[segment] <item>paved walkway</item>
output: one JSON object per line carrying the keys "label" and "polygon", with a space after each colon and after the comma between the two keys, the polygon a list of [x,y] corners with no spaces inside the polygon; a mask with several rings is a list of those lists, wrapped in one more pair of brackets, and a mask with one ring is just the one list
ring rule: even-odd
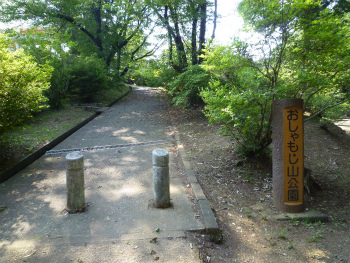
{"label": "paved walkway", "polygon": [[[198,252],[185,237],[186,230],[198,231],[206,228],[205,218],[192,190],[188,183],[187,173],[179,154],[177,142],[169,124],[169,118],[165,103],[159,99],[159,91],[143,87],[136,87],[134,92],[69,137],[44,156],[0,186],[0,207],[7,207],[0,212],[0,262],[129,262],[182,262],[191,263],[200,262]],[[81,149],[84,155],[85,171],[85,189],[86,201],[89,205],[88,211],[81,214],[67,214],[65,210],[66,204],[65,156],[70,149]],[[171,201],[174,207],[166,209],[156,209],[148,206],[153,197],[152,172],[152,151],[156,148],[166,148],[170,153]]]}
{"label": "paved walkway", "polygon": [[350,119],[346,119],[336,122],[334,123],[343,130],[344,130],[347,135],[350,135]]}

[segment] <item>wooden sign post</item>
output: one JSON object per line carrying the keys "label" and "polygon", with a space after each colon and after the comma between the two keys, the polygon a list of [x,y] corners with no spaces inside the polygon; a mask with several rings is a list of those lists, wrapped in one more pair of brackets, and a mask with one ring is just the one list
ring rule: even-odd
{"label": "wooden sign post", "polygon": [[281,100],[275,100],[273,104],[273,117],[272,126],[273,133],[272,137],[273,141],[273,197],[274,205],[283,212],[296,213],[304,211],[303,177],[304,169],[304,144],[303,113],[303,99],[283,99]]}

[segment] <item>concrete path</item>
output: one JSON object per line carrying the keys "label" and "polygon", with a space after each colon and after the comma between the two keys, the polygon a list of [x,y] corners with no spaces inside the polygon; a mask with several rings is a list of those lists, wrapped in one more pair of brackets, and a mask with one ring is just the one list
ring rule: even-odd
{"label": "concrete path", "polygon": [[344,130],[347,135],[350,135],[350,119],[346,119],[336,122],[334,123],[343,130]]}
{"label": "concrete path", "polygon": [[[160,92],[150,88],[136,87],[131,95],[115,105],[65,140],[44,156],[0,186],[0,235],[0,262],[129,262],[184,262],[189,263],[200,262],[198,252],[186,237],[185,231],[198,231],[206,229],[206,220],[188,180],[187,173],[178,150],[177,141],[169,124],[169,118],[164,101],[159,99]],[[65,157],[71,149],[80,150],[84,154],[85,172],[85,193],[88,212],[73,215],[66,212],[66,166]],[[152,172],[152,151],[156,148],[166,148],[170,154],[170,191],[172,207],[167,209],[155,209],[150,206],[153,195]]]}

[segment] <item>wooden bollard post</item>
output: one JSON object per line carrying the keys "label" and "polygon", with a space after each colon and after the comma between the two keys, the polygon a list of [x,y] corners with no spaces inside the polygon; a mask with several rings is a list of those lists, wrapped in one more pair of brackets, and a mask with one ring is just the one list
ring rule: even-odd
{"label": "wooden bollard post", "polygon": [[169,152],[165,149],[155,149],[152,153],[153,173],[153,177],[154,199],[154,206],[157,208],[166,208],[170,206],[170,185],[169,187],[170,182],[169,175]]}
{"label": "wooden bollard post", "polygon": [[294,213],[305,211],[303,190],[304,158],[304,148],[303,109],[303,99],[282,99],[273,101],[272,118],[273,160],[273,201],[275,206],[283,212]]}
{"label": "wooden bollard post", "polygon": [[86,208],[85,204],[84,181],[84,163],[83,154],[80,152],[72,152],[67,154],[66,158],[67,164],[66,181],[67,185],[67,209],[69,213],[77,213],[84,212]]}

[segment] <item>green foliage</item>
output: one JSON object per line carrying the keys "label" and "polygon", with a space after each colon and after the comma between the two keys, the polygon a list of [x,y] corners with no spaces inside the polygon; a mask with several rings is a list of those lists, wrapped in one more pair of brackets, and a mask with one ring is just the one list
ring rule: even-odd
{"label": "green foliage", "polygon": [[286,230],[287,229],[281,229],[279,233],[277,235],[278,238],[283,239],[287,239]]}
{"label": "green foliage", "polygon": [[50,107],[56,109],[62,108],[64,99],[73,99],[80,102],[92,102],[99,93],[107,88],[112,87],[118,82],[112,74],[108,74],[108,69],[104,60],[100,58],[95,54],[91,55],[76,55],[78,43],[70,41],[70,35],[56,34],[50,30],[45,31],[33,29],[24,34],[15,35],[16,37],[27,53],[33,56],[39,65],[48,64],[54,68],[51,79],[51,88],[45,91],[45,96],[48,98]]}
{"label": "green foliage", "polygon": [[227,84],[223,85],[218,81],[210,83],[210,89],[203,90],[200,94],[206,104],[205,109],[205,114],[212,123],[218,123],[223,124],[222,129],[223,133],[231,136],[241,145],[238,149],[240,153],[247,156],[252,155],[256,155],[262,152],[271,142],[271,126],[269,120],[269,114],[271,97],[262,90],[258,89],[238,89],[234,86]]}
{"label": "green foliage", "polygon": [[209,84],[210,88],[203,89],[200,94],[206,104],[205,109],[205,114],[212,123],[218,123],[223,124],[222,129],[223,133],[231,136],[242,146],[237,149],[244,155],[255,155],[262,152],[268,146],[271,141],[270,108],[272,97],[266,88],[267,84],[265,79],[261,77],[256,69],[249,67],[250,60],[241,55],[244,48],[240,42],[235,42],[232,46],[224,47],[220,46],[211,52],[207,52],[206,61],[204,67],[218,78],[215,80],[211,80]]}
{"label": "green foliage", "polygon": [[194,65],[187,68],[185,72],[177,76],[173,81],[169,83],[169,87],[168,92],[173,98],[173,104],[181,106],[186,107],[197,104],[203,102],[199,94],[200,90],[208,88],[210,78],[210,74],[207,73],[203,68],[198,65]]}
{"label": "green foliage", "polygon": [[[300,21],[297,19],[307,14],[312,14],[320,8],[320,1],[308,0],[289,0],[285,1],[273,0],[268,1],[252,0],[242,0],[239,4],[238,9],[246,24],[248,26],[256,32],[266,34],[279,32],[283,34],[293,29],[295,25]],[[268,35],[268,37],[279,38],[279,35],[272,36]],[[281,32],[283,30],[286,32]]]}
{"label": "green foliage", "polygon": [[180,74],[172,68],[167,66],[167,62],[162,58],[158,59],[154,59],[145,61],[147,62],[142,62],[135,65],[135,69],[130,70],[127,74],[126,79],[130,80],[137,85],[140,85],[154,87],[168,87],[168,83],[174,80],[175,77]]}
{"label": "green foliage", "polygon": [[115,71],[115,74],[122,76],[129,63],[143,57],[148,55],[145,49],[149,44],[147,41],[147,33],[152,32],[155,25],[154,18],[150,12],[150,6],[144,4],[144,1],[130,1],[126,0],[104,1],[83,1],[71,0],[59,1],[55,0],[39,1],[15,0],[17,1],[4,1],[1,7],[0,20],[4,22],[9,22],[15,20],[30,20],[32,25],[43,25],[47,28],[64,35],[66,31],[70,33],[69,40],[80,43],[71,50],[76,55],[82,55],[87,56],[96,55],[104,60],[107,66]]}
{"label": "green foliage", "polygon": [[164,87],[169,88],[169,83],[170,83],[180,74],[177,71],[172,68],[168,67],[169,68],[162,69],[159,74],[159,77],[162,85],[160,86]]}
{"label": "green foliage", "polygon": [[[319,93],[321,94],[315,94],[310,100],[308,104],[307,110],[312,114],[317,115],[326,119],[336,121],[334,120],[339,120],[344,118],[350,115],[350,104],[347,99],[346,101],[338,105],[339,101],[342,101],[344,94],[334,94],[335,90],[330,88],[329,92]],[[330,105],[337,105],[336,107],[332,107],[326,110],[322,110]]]}
{"label": "green foliage", "polygon": [[62,108],[65,100],[73,100],[77,102],[92,102],[100,92],[104,91],[108,88],[117,87],[120,83],[119,74],[111,74],[112,70],[108,70],[105,61],[96,55],[77,55],[77,43],[70,40],[70,34],[63,35],[52,32],[52,30],[44,30],[33,29],[19,34],[13,34],[14,37],[24,49],[26,53],[31,55],[39,65],[43,65],[48,64],[54,68],[51,79],[51,87],[43,93],[48,98],[48,102],[51,108],[56,109]]}
{"label": "green foliage", "polygon": [[239,9],[248,27],[260,36],[255,43],[249,44],[234,39],[232,45],[225,47],[217,47],[206,54],[205,69],[215,76],[217,80],[211,80],[209,88],[202,90],[201,95],[206,104],[205,112],[210,121],[223,124],[223,131],[237,140],[241,145],[240,151],[245,155],[258,154],[265,150],[272,140],[271,135],[271,107],[273,100],[285,98],[304,98],[304,108],[313,114],[325,116],[333,119],[349,113],[348,108],[350,91],[349,86],[350,73],[349,69],[350,61],[350,32],[348,14],[340,15],[322,7],[319,1],[274,1],[244,0],[240,2]]}
{"label": "green foliage", "polygon": [[132,72],[130,75],[130,79],[137,85],[153,87],[158,87],[162,86],[162,82],[160,77],[159,76],[160,71],[148,69],[140,69],[142,70],[137,70]]}
{"label": "green foliage", "polygon": [[[67,93],[71,76],[70,71],[71,64],[74,57],[69,51],[75,49],[76,43],[69,41],[69,34],[60,35],[50,30],[43,30],[34,28],[29,30],[19,32],[13,32],[12,36],[20,46],[20,47],[24,49],[25,53],[33,57],[34,61],[41,65],[45,65],[47,64],[54,68],[53,70],[50,82],[50,88],[44,91],[45,96],[47,97],[50,108],[55,109],[59,109],[63,107],[63,100],[67,97]],[[63,45],[67,49],[63,50]]]}
{"label": "green foliage", "polygon": [[77,57],[74,61],[71,68],[69,70],[70,74],[69,87],[69,92],[73,95],[77,95],[78,100],[82,102],[93,102],[94,99],[97,93],[105,89],[109,88],[108,83],[108,78],[105,64],[103,60],[99,59],[95,56],[89,57]]}
{"label": "green foliage", "polygon": [[153,87],[158,87],[162,86],[162,79],[160,75],[161,75],[164,66],[157,60],[148,60],[148,61],[135,65],[136,69],[133,69],[129,71],[127,76],[125,77],[129,80],[130,80],[137,85]]}
{"label": "green foliage", "polygon": [[246,215],[248,218],[252,218],[253,216],[253,215],[249,210],[247,207],[243,207],[242,210]]}
{"label": "green foliage", "polygon": [[317,230],[316,232],[311,235],[311,237],[306,239],[307,241],[311,243],[312,242],[319,243],[320,239],[326,238],[325,237],[325,231],[323,230]]}
{"label": "green foliage", "polygon": [[51,85],[49,89],[45,90],[44,94],[48,99],[48,103],[51,109],[58,109],[63,108],[63,99],[66,98],[69,85],[70,77],[70,71],[63,61],[58,60],[55,64],[54,62],[54,68],[51,79]]}
{"label": "green foliage", "polygon": [[209,12],[211,5],[210,1],[200,0],[193,1],[179,0],[174,1],[152,0],[145,0],[146,4],[150,6],[153,10],[153,14],[158,18],[159,24],[166,32],[163,38],[167,37],[168,45],[167,56],[168,64],[172,67],[179,73],[183,73],[190,64],[193,65],[200,64],[202,51],[205,46],[205,37],[207,30],[207,21],[212,21],[213,12]]}
{"label": "green foliage", "polygon": [[[341,117],[340,112],[347,112],[346,107],[349,96],[349,77],[350,53],[349,28],[345,18],[333,14],[327,9],[319,13],[317,17],[301,26],[301,30],[291,38],[286,53],[284,69],[284,80],[290,90],[294,90],[294,94],[300,94],[299,96],[304,98],[306,109],[313,114],[322,114],[331,118],[336,118]],[[333,108],[341,104],[345,104],[340,107]]]}
{"label": "green foliage", "polygon": [[14,45],[8,41],[4,35],[0,35],[0,111],[0,130],[8,129],[9,128],[22,123],[45,107],[46,98],[44,97],[43,92],[49,88],[49,81],[51,76],[52,68],[46,65],[40,66],[33,61],[31,57],[24,54],[23,50],[10,51],[9,47]]}
{"label": "green foliage", "polygon": [[288,247],[287,245],[288,249],[292,250],[290,249],[294,249],[294,243],[292,242],[288,242]]}

